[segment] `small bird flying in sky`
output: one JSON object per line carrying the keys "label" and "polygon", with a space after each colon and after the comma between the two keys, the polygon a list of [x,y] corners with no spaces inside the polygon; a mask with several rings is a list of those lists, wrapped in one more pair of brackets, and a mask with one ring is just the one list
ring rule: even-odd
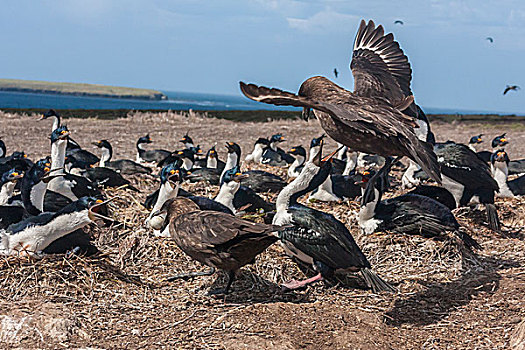
{"label": "small bird flying in sky", "polygon": [[519,86],[515,85],[507,85],[503,93],[504,96],[507,92],[508,92],[512,90],[515,91],[519,90],[520,88]]}
{"label": "small bird flying in sky", "polygon": [[396,20],[395,19],[394,24],[397,24],[404,25],[404,22],[401,20]]}
{"label": "small bird flying in sky", "polygon": [[337,69],[338,68],[334,68],[333,73],[334,71],[335,78],[337,78],[339,74],[339,73]]}
{"label": "small bird flying in sky", "polygon": [[485,39],[491,43],[495,42],[493,41],[495,40],[491,37],[488,37]]}

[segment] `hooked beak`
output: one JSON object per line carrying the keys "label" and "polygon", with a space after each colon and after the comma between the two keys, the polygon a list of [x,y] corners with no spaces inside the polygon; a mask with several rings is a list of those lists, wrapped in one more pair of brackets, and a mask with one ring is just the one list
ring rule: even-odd
{"label": "hooked beak", "polygon": [[322,158],[321,162],[326,162],[331,161],[331,159],[345,146],[342,146],[340,147],[330,154],[328,155],[323,158]]}
{"label": "hooked beak", "polygon": [[116,196],[105,201],[97,200],[97,203],[88,209],[88,213],[90,220],[95,221],[98,219],[105,220],[103,221],[116,222],[113,219],[100,214],[93,210],[107,204],[112,201],[120,197]]}
{"label": "hooked beak", "polygon": [[59,177],[64,176],[64,174],[57,174],[53,175],[52,173],[64,169],[64,167],[60,167],[58,168],[52,169],[47,172],[43,177],[42,175],[41,181],[45,182],[43,183],[48,183],[53,179]]}
{"label": "hooked beak", "polygon": [[249,176],[248,174],[236,173],[233,178],[233,181],[237,182],[241,182],[244,179],[248,178]]}

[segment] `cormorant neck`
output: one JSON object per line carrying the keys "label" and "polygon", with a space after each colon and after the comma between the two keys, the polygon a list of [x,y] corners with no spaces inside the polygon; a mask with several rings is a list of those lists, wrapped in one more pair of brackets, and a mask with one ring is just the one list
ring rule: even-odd
{"label": "cormorant neck", "polygon": [[226,164],[221,174],[220,179],[221,183],[224,176],[225,172],[239,165],[239,158],[237,154],[238,153],[232,152],[230,153],[228,153]]}
{"label": "cormorant neck", "polygon": [[195,147],[193,143],[187,142],[185,142],[184,145],[186,149],[190,149],[194,147]]}
{"label": "cormorant neck", "polygon": [[261,162],[262,154],[263,156],[265,146],[261,144],[256,144],[252,153],[251,156],[254,162],[259,163]]}
{"label": "cormorant neck", "polygon": [[473,145],[475,144],[469,143],[468,147],[474,152],[477,152],[476,147]]}
{"label": "cormorant neck", "polygon": [[60,117],[59,117],[55,115],[54,117],[53,115],[53,120],[52,131],[53,131],[60,127]]}
{"label": "cormorant neck", "polygon": [[356,168],[357,164],[358,156],[358,152],[351,152],[347,157],[345,168],[342,175],[348,175]]}
{"label": "cormorant neck", "polygon": [[318,153],[320,150],[320,146],[313,146],[315,147],[311,147],[309,151],[309,159],[307,159],[311,162]]}
{"label": "cormorant neck", "polygon": [[270,148],[275,152],[277,152],[277,143],[275,142],[271,142],[270,144]]}
{"label": "cormorant neck", "polygon": [[44,212],[44,203],[45,193],[47,188],[47,184],[40,180],[39,182],[31,186],[29,190],[29,198],[23,198],[24,205],[29,213],[33,215],[37,215],[40,213]]}
{"label": "cormorant neck", "polygon": [[2,141],[0,141],[0,158],[4,158],[6,154],[6,150],[5,143]]}
{"label": "cormorant neck", "polygon": [[187,158],[183,158],[183,163],[182,167],[186,170],[191,170],[193,167],[193,161],[190,160],[192,159]]}
{"label": "cormorant neck", "polygon": [[230,209],[235,215],[236,211],[233,202],[235,195],[240,187],[240,183],[234,181],[230,181],[230,182],[222,184],[220,188],[219,193],[214,200],[224,205]]}
{"label": "cormorant neck", "polygon": [[[53,141],[51,148],[51,167],[52,169],[63,168],[65,163],[65,159],[67,143],[67,140],[58,140],[54,142]],[[59,170],[55,172],[57,173],[55,174],[63,174],[65,170]]]}
{"label": "cormorant neck", "polygon": [[217,169],[217,163],[218,165],[217,158],[215,157],[210,157],[208,156],[207,160],[206,167],[212,169]]}
{"label": "cormorant neck", "polygon": [[295,158],[294,162],[293,162],[288,170],[288,175],[291,177],[295,176],[296,171],[297,173],[297,168],[301,166],[305,163],[305,157],[301,155],[296,155]]}
{"label": "cormorant neck", "polygon": [[112,154],[111,150],[105,147],[104,147],[100,150],[102,150],[100,160],[100,167],[105,167],[105,163],[110,161]]}
{"label": "cormorant neck", "polygon": [[343,161],[346,160],[347,156],[347,153],[348,147],[340,143],[337,143],[337,144],[340,149],[337,153],[335,158]]}
{"label": "cormorant neck", "polygon": [[276,211],[286,211],[290,205],[295,204],[299,198],[312,190],[311,185],[312,180],[316,175],[319,170],[319,168],[315,166],[311,163],[307,163],[304,168],[300,175],[285,187],[281,191],[278,196],[276,202]]}

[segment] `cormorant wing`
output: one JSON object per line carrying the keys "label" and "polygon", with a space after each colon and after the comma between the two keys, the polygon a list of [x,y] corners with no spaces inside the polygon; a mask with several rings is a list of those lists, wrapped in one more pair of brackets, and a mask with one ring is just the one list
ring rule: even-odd
{"label": "cormorant wing", "polygon": [[313,258],[314,260],[322,262],[333,268],[364,267],[370,267],[369,263],[346,227],[332,215],[302,206],[297,205],[287,209],[292,215],[294,227],[288,228],[283,230],[280,235],[283,240],[291,242],[295,247]]}
{"label": "cormorant wing", "polygon": [[360,96],[369,97],[382,97],[388,99],[392,104],[412,94],[410,86],[412,70],[407,57],[394,39],[392,33],[384,35],[384,28],[380,25],[376,28],[373,21],[366,22],[362,20],[355,39],[351,63],[350,67],[354,76],[354,93]]}

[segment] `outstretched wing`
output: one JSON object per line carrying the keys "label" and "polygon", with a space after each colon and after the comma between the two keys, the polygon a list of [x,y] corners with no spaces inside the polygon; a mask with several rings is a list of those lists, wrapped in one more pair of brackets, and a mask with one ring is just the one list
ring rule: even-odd
{"label": "outstretched wing", "polygon": [[404,97],[412,95],[410,87],[411,77],[412,71],[407,57],[406,57],[391,33],[385,35],[383,27],[380,24],[377,28],[372,20],[367,23],[362,19],[355,39],[351,64],[350,67],[354,76],[354,93],[361,96],[372,97],[383,97],[388,99],[392,103],[403,99]]}

